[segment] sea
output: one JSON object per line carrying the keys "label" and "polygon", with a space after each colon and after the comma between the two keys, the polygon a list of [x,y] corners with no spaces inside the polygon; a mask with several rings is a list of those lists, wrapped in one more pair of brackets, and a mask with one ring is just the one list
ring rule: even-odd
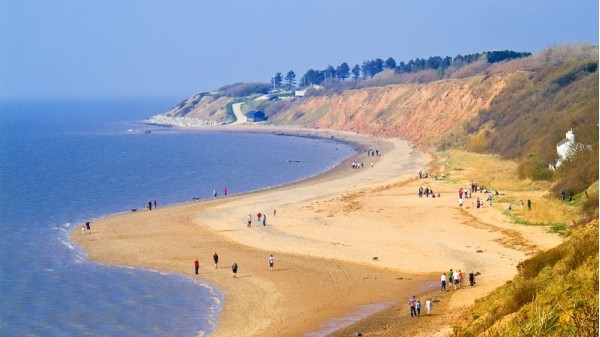
{"label": "sea", "polygon": [[188,131],[143,124],[141,120],[170,109],[175,101],[167,99],[105,100],[89,100],[0,102],[0,336],[209,336],[215,329],[223,303],[223,296],[215,286],[190,277],[154,270],[106,265],[90,261],[83,250],[69,240],[68,233],[84,223],[107,215],[143,208],[149,200],[157,200],[159,207],[213,197],[213,190],[235,194],[282,185],[316,175],[330,169],[356,152],[352,146],[331,140],[264,134]]}

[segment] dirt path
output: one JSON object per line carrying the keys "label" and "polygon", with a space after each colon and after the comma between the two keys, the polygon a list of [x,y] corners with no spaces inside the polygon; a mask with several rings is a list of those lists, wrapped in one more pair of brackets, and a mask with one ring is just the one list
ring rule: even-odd
{"label": "dirt path", "polygon": [[233,111],[236,117],[236,121],[230,125],[236,125],[245,124],[249,121],[247,121],[247,117],[242,113],[241,109],[241,105],[245,104],[243,103],[233,103],[232,106]]}

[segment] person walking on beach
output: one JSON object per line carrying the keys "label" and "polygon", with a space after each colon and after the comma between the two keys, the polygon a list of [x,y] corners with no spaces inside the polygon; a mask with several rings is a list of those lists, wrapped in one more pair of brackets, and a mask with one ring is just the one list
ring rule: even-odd
{"label": "person walking on beach", "polygon": [[275,218],[277,211],[275,208],[273,211],[273,215]]}
{"label": "person walking on beach", "polygon": [[236,278],[237,273],[238,269],[238,266],[236,262],[234,260],[234,262],[232,266],[233,277]]}
{"label": "person walking on beach", "polygon": [[446,274],[444,273],[442,273],[441,278],[441,289],[442,291],[446,291]]}
{"label": "person walking on beach", "polygon": [[154,209],[157,209],[157,201],[155,200],[153,200]]}
{"label": "person walking on beach", "polygon": [[216,199],[217,195],[217,191],[215,190],[213,190],[213,197],[215,197]]}
{"label": "person walking on beach", "polygon": [[148,206],[149,210],[152,210],[152,203],[149,199],[148,201]]}
{"label": "person walking on beach", "polygon": [[475,275],[472,270],[469,274],[469,278],[470,286],[473,287],[475,283]]}
{"label": "person walking on beach", "polygon": [[422,305],[420,301],[421,300],[417,300],[416,304],[417,316],[420,316],[421,306]]}
{"label": "person walking on beach", "polygon": [[252,222],[252,218],[250,214],[248,214],[247,219],[247,227],[251,227]]}
{"label": "person walking on beach", "polygon": [[530,199],[528,199],[527,202],[527,206],[529,211],[531,211],[531,207],[532,203]]}
{"label": "person walking on beach", "polygon": [[262,213],[260,212],[258,212],[257,215],[257,222],[260,222],[262,217]]}
{"label": "person walking on beach", "polygon": [[432,307],[432,304],[430,299],[428,299],[425,304],[427,312],[427,315],[430,316],[430,312]]}
{"label": "person walking on beach", "polygon": [[266,226],[266,214],[263,214],[262,217],[262,222],[263,226]]}
{"label": "person walking on beach", "polygon": [[215,269],[219,268],[218,267],[219,256],[218,255],[216,251],[213,256],[213,260],[215,265]]}
{"label": "person walking on beach", "polygon": [[410,313],[411,317],[415,317],[417,316],[416,311],[416,301],[415,296],[412,296],[409,301]]}
{"label": "person walking on beach", "polygon": [[228,190],[226,186],[224,189],[224,195],[226,198],[228,194]]}
{"label": "person walking on beach", "polygon": [[272,254],[271,254],[268,259],[269,269],[271,271],[273,270],[274,264],[274,258]]}
{"label": "person walking on beach", "polygon": [[459,272],[454,270],[452,278],[454,286],[454,288],[456,291],[459,287]]}
{"label": "person walking on beach", "polygon": [[88,220],[85,224],[86,230],[87,232],[91,232],[90,222]]}
{"label": "person walking on beach", "polygon": [[194,262],[195,272],[195,274],[198,274],[199,272],[199,261],[197,257]]}

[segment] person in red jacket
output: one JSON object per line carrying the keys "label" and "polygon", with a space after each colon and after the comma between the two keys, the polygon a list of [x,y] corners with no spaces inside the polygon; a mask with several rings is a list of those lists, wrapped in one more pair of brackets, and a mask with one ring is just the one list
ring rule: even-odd
{"label": "person in red jacket", "polygon": [[195,274],[198,274],[199,270],[199,262],[197,257],[194,262],[195,272]]}

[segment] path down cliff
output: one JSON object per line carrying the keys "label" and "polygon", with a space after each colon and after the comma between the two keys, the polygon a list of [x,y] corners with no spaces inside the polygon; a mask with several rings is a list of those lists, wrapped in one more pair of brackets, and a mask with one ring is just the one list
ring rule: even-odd
{"label": "path down cliff", "polygon": [[247,122],[247,117],[242,113],[241,109],[241,105],[245,104],[243,103],[233,103],[232,106],[233,111],[236,117],[236,121],[233,123],[231,123],[235,125],[248,123]]}

